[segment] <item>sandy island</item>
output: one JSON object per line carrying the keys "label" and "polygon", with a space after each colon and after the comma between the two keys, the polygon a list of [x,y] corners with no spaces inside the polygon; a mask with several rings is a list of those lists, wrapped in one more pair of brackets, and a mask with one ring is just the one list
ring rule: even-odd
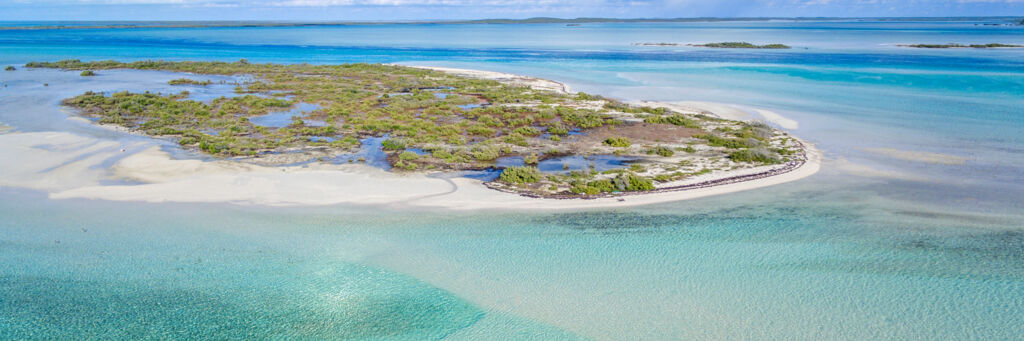
{"label": "sandy island", "polygon": [[[804,141],[806,156],[803,162],[716,172],[660,185],[655,191],[623,196],[586,199],[534,198],[490,189],[481,181],[444,173],[397,174],[368,166],[355,164],[339,165],[317,163],[291,167],[264,166],[229,160],[208,161],[175,159],[157,146],[123,146],[116,142],[86,137],[66,132],[0,132],[0,158],[20,162],[0,164],[0,186],[25,187],[47,191],[53,199],[83,198],[122,201],[164,202],[221,202],[277,206],[361,204],[465,210],[472,209],[515,209],[548,210],[623,207],[677,201],[748,190],[790,182],[812,175],[820,169],[821,155],[812,145]],[[432,69],[466,76],[490,79],[552,91],[568,92],[570,88],[559,82],[504,73],[461,69],[428,67]],[[664,106],[677,111],[709,114],[729,119],[751,120],[751,113],[725,104],[698,102],[642,102],[650,106]],[[755,110],[761,120],[771,122],[785,129],[797,129],[798,123],[768,111]],[[115,160],[110,167],[103,166]]]}

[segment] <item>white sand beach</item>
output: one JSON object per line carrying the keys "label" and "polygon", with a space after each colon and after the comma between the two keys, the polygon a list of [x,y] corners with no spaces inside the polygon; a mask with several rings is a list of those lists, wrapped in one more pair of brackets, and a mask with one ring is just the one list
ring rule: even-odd
{"label": "white sand beach", "polygon": [[403,66],[439,71],[461,76],[499,81],[500,82],[530,87],[539,90],[552,91],[562,93],[567,93],[571,92],[570,88],[566,85],[562,83],[550,80],[513,74],[491,71],[478,70],[454,68],[426,66],[404,65]]}

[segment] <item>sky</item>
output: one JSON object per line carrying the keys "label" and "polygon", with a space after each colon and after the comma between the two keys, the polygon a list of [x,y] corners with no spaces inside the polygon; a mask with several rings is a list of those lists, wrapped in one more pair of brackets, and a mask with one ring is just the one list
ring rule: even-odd
{"label": "sky", "polygon": [[934,16],[1024,16],[1024,0],[578,0],[566,1],[544,0],[241,0],[0,0],[0,21],[33,20],[278,20],[287,21],[426,20],[549,17],[571,18],[586,17],[646,18],[695,17],[879,17]]}

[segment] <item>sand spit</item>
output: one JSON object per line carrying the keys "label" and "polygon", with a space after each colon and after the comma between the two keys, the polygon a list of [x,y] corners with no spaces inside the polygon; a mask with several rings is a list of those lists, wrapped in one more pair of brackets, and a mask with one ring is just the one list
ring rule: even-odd
{"label": "sand spit", "polygon": [[170,202],[224,202],[279,206],[351,204],[392,204],[453,191],[452,184],[442,179],[430,178],[423,174],[399,175],[368,166],[315,164],[304,167],[268,167],[233,161],[221,161],[175,160],[156,146],[124,159],[112,168],[114,178],[147,182],[143,185],[89,186],[52,193],[53,198],[88,198],[121,201]]}

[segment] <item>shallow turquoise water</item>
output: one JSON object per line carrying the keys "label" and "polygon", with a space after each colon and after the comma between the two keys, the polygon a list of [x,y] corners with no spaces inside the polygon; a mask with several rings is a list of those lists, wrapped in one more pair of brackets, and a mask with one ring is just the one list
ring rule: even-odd
{"label": "shallow turquoise water", "polygon": [[[578,89],[623,99],[718,101],[771,110],[801,123],[793,133],[812,141],[827,153],[822,173],[798,182],[743,193],[631,209],[558,213],[397,211],[376,207],[260,208],[225,205],[140,204],[74,200],[54,201],[37,192],[2,187],[0,196],[0,338],[216,338],[493,339],[511,335],[518,339],[594,338],[607,339],[1017,339],[1024,333],[1024,140],[1024,50],[909,50],[891,46],[900,43],[1024,43],[1023,28],[974,26],[970,23],[774,23],[543,25],[431,25],[298,28],[0,31],[0,64],[59,59],[203,59],[284,62],[392,62],[487,69],[556,79]],[[48,109],[74,86],[53,84],[53,102],[36,104],[0,88],[0,121],[23,131],[60,130],[120,140],[132,137],[87,129],[61,119],[65,114]],[[786,51],[728,51],[632,46],[634,42],[704,42],[729,40],[788,44],[798,48]],[[902,160],[864,150],[885,148],[942,153],[967,158],[961,166]],[[124,72],[74,82],[104,81],[113,90],[153,81],[148,75]],[[30,80],[0,72],[4,84],[64,78],[34,70]],[[881,176],[843,167],[852,163],[903,177]],[[6,106],[40,108],[33,116]]]}
{"label": "shallow turquoise water", "polygon": [[549,214],[396,212],[367,208],[282,209],[77,201],[46,202],[32,193],[4,192],[4,251],[0,259],[4,296],[0,312],[14,322],[3,329],[4,335],[147,337],[215,337],[278,336],[434,339],[457,333],[520,333],[538,339],[577,335],[601,339],[646,338],[952,339],[1017,337],[1022,332],[1019,313],[1024,305],[1024,235],[1009,221],[973,216],[951,216],[935,219],[916,217],[913,212],[873,212],[854,191],[793,186],[783,191],[765,190],[727,197],[627,210]]}

